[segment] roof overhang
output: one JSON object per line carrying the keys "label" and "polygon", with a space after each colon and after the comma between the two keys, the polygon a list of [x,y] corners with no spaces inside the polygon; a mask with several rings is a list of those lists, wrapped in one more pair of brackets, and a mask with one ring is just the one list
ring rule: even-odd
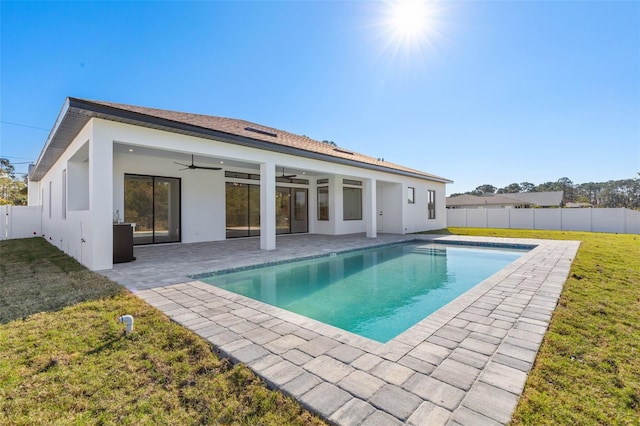
{"label": "roof overhang", "polygon": [[99,104],[77,98],[69,97],[65,101],[40,155],[29,176],[31,181],[39,181],[58,160],[84,126],[93,118],[97,118],[202,138],[286,154],[378,171],[443,183],[454,183],[451,180],[435,176],[427,176],[417,173],[366,163],[281,145],[180,122]]}

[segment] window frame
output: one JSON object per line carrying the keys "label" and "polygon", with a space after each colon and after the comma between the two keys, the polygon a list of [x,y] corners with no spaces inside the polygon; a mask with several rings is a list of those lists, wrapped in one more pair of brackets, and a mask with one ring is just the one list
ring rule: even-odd
{"label": "window frame", "polygon": [[428,214],[428,219],[431,220],[436,219],[436,191],[434,190],[428,190],[427,206]]}
{"label": "window frame", "polygon": [[415,187],[408,187],[408,192],[407,196],[408,204],[415,204]]}
{"label": "window frame", "polygon": [[[343,220],[346,221],[363,220],[363,201],[362,203],[363,193],[362,188],[359,187],[343,186]],[[347,205],[346,201],[348,192],[355,193],[357,192],[359,194],[359,198],[354,198],[359,200],[359,212],[355,212],[356,214],[352,216],[351,213],[352,213],[351,209],[347,210],[350,206]],[[348,217],[347,213],[351,214]]]}
{"label": "window frame", "polygon": [[[330,221],[329,207],[330,209],[329,196],[329,185],[326,186],[321,186],[317,187],[316,191],[317,195],[317,221]],[[323,203],[320,198],[321,194],[326,195],[326,202]],[[324,206],[324,211],[322,210]]]}
{"label": "window frame", "polygon": [[62,211],[61,215],[63,220],[66,220],[67,216],[67,206],[66,208],[67,202],[67,169],[65,168],[62,172]]}

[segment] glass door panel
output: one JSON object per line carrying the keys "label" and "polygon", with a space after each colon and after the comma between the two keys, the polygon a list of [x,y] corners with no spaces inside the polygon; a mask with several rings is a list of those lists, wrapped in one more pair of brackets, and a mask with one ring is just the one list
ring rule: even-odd
{"label": "glass door panel", "polygon": [[235,182],[226,182],[225,208],[226,214],[226,238],[234,238],[260,235],[260,189],[259,185],[253,185]]}
{"label": "glass door panel", "polygon": [[249,236],[260,236],[260,185],[249,185],[249,199],[248,203],[249,219]]}
{"label": "glass door panel", "polygon": [[291,188],[294,200],[292,207],[293,211],[291,225],[291,233],[303,233],[308,232],[308,206],[307,202],[308,196],[308,189],[304,188]]}
{"label": "glass door panel", "polygon": [[226,182],[226,238],[245,237],[249,235],[248,207],[249,207],[249,190],[248,185],[234,182]]}
{"label": "glass door panel", "polygon": [[291,192],[289,187],[276,187],[276,234],[283,234],[291,232],[290,227]]}
{"label": "glass door panel", "polygon": [[133,224],[134,230],[134,244],[148,244],[153,242],[153,178],[148,176],[139,176],[125,175],[124,200],[125,211],[124,214],[124,222]]}
{"label": "glass door panel", "polygon": [[179,202],[180,198],[179,189],[179,180],[171,178],[154,178],[154,228],[153,232],[154,238],[154,242],[158,243],[163,242],[176,242],[180,241],[180,213]]}

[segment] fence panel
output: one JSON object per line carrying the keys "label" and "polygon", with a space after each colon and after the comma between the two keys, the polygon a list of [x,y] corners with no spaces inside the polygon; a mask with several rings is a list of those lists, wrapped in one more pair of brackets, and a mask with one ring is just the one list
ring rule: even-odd
{"label": "fence panel", "polygon": [[467,227],[475,227],[482,228],[487,227],[487,222],[486,209],[467,209]]}
{"label": "fence panel", "polygon": [[467,211],[466,209],[447,209],[447,222],[448,226],[457,227],[466,227],[467,225],[466,217]]}
{"label": "fence panel", "polygon": [[572,231],[591,231],[591,209],[586,209],[577,208],[573,209],[561,209],[562,215],[562,229]]}
{"label": "fence panel", "polygon": [[5,223],[6,225],[4,230],[5,238],[9,239],[26,238],[41,235],[41,210],[40,206],[5,206]]}
{"label": "fence panel", "polygon": [[534,209],[534,219],[535,229],[550,230],[562,230],[561,215],[561,209]]}
{"label": "fence panel", "polygon": [[610,209],[592,209],[592,230],[596,232],[623,233],[625,232],[625,209]]}
{"label": "fence panel", "polygon": [[510,209],[510,227],[516,229],[534,229],[534,209]]}
{"label": "fence panel", "polygon": [[626,233],[636,234],[640,234],[640,211],[636,210],[631,210],[627,209],[625,213],[626,227]]}
{"label": "fence panel", "polygon": [[448,226],[461,227],[531,229],[583,231],[616,233],[640,234],[640,211],[620,208],[555,209],[447,209]]}
{"label": "fence panel", "polygon": [[509,222],[510,224],[509,215],[509,209],[501,209],[486,209],[487,215],[487,227],[494,228],[509,228]]}

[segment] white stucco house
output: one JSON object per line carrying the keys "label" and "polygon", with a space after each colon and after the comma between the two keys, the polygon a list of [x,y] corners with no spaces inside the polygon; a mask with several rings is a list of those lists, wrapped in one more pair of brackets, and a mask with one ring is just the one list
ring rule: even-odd
{"label": "white stucco house", "polygon": [[276,234],[309,233],[332,235],[362,233],[373,239],[380,233],[406,233],[444,228],[446,224],[445,186],[451,180],[363,155],[334,145],[246,121],[67,97],[39,157],[29,174],[29,205],[41,205],[42,231],[45,238],[92,270],[113,268],[115,222],[131,223],[134,244],[183,243],[214,241],[243,237],[259,238],[260,249],[276,250]]}

